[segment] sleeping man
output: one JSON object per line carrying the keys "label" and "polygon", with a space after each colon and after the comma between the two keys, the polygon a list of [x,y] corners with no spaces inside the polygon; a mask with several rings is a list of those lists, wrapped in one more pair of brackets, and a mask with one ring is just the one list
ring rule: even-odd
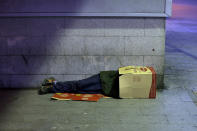
{"label": "sleeping man", "polygon": [[152,67],[134,66],[125,66],[127,67],[122,67],[117,71],[102,71],[98,74],[82,80],[74,81],[68,81],[56,82],[54,78],[45,79],[41,87],[38,92],[41,96],[41,94],[52,93],[66,93],[87,94],[102,94],[109,97],[118,98],[155,98],[156,96],[156,74],[153,68]]}
{"label": "sleeping man", "polygon": [[98,74],[82,80],[72,81],[66,81],[56,82],[54,78],[45,79],[41,87],[38,91],[38,92],[40,95],[50,93],[68,93],[87,94],[103,94],[103,95],[115,98],[119,98],[119,75],[118,71],[103,71]]}

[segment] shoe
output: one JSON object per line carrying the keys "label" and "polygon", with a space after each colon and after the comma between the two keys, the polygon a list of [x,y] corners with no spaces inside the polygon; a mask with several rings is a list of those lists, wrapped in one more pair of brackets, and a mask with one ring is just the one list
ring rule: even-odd
{"label": "shoe", "polygon": [[54,86],[51,85],[47,85],[49,86],[41,86],[39,90],[38,89],[38,94],[41,95],[49,93],[53,92],[52,91],[52,87]]}
{"label": "shoe", "polygon": [[55,83],[55,78],[51,77],[49,78],[47,78],[43,80],[42,85],[43,86],[53,85],[54,81]]}

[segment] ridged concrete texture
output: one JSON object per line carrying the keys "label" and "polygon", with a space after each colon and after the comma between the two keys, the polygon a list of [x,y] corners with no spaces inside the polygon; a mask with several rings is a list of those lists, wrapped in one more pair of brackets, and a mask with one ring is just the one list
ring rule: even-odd
{"label": "ridged concrete texture", "polygon": [[165,18],[125,18],[113,17],[109,18],[97,17],[92,18],[88,17],[32,17],[8,18],[2,17],[0,20],[0,63],[0,75],[3,79],[0,80],[0,87],[6,87],[4,88],[12,87],[14,88],[23,87],[27,88],[32,87],[38,87],[42,79],[48,76],[52,76],[60,80],[74,80],[98,73],[104,70],[116,70],[120,67],[130,65],[138,65],[153,66],[158,74],[158,87],[161,87],[163,83],[164,49],[165,45]]}

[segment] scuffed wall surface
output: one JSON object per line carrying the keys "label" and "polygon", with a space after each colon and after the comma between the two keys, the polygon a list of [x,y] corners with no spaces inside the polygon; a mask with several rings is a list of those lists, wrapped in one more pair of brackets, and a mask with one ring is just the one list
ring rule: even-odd
{"label": "scuffed wall surface", "polygon": [[122,2],[122,0],[74,0],[60,0],[56,1],[52,0],[47,0],[47,2],[42,0],[1,0],[0,3],[0,15],[4,13],[16,13],[20,15],[20,13],[28,14],[35,13],[39,14],[42,13],[77,13],[75,14],[84,13],[135,13],[163,13],[165,10],[165,6],[166,0],[149,0],[149,2],[146,1],[148,0],[124,0],[124,2]]}
{"label": "scuffed wall surface", "polygon": [[11,87],[15,88],[16,87],[38,87],[41,81],[46,77],[53,76],[59,80],[73,80],[82,79],[103,70],[116,70],[119,66],[134,65],[141,65],[152,66],[155,68],[158,75],[158,83],[161,87],[163,80],[163,73],[165,45],[165,18],[117,18],[77,17],[28,17],[24,18],[0,18],[0,86],[6,88]]}

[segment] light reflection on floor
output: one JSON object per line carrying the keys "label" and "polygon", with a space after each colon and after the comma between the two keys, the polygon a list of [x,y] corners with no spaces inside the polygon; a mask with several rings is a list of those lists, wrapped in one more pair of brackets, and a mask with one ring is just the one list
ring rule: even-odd
{"label": "light reflection on floor", "polygon": [[[165,68],[165,79],[167,80],[173,78],[172,83],[177,83],[173,86],[178,86],[193,90],[197,90],[197,82],[195,78],[197,77],[197,36],[197,0],[174,0],[173,7],[172,17],[168,18],[166,22],[166,53],[165,58],[166,56],[165,63],[166,63]],[[171,86],[171,84],[168,85]]]}
{"label": "light reflection on floor", "polygon": [[197,12],[196,14],[197,10],[197,4],[189,5],[191,4],[181,4],[173,3],[173,12],[172,17],[175,18],[190,19],[197,20]]}
{"label": "light reflection on floor", "polygon": [[166,30],[168,31],[183,32],[197,32],[197,1],[195,0],[174,0],[173,6],[172,17],[171,17],[168,19],[166,24],[167,26]]}

